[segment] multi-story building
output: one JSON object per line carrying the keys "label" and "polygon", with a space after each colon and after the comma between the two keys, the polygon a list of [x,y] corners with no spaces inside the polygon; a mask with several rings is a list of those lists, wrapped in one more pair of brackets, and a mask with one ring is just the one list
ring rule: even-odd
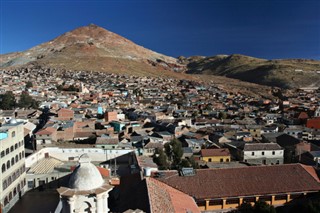
{"label": "multi-story building", "polygon": [[283,148],[276,143],[246,143],[240,150],[240,160],[247,163],[259,165],[260,164],[264,164],[268,165],[273,164],[283,164],[284,156],[284,152]]}
{"label": "multi-story building", "polygon": [[1,167],[0,180],[0,195],[1,209],[4,213],[8,212],[13,205],[19,200],[26,190],[26,180],[25,163],[24,140],[24,128],[22,122],[18,122],[14,119],[11,119],[8,123],[0,125],[0,151],[1,155],[0,162]]}

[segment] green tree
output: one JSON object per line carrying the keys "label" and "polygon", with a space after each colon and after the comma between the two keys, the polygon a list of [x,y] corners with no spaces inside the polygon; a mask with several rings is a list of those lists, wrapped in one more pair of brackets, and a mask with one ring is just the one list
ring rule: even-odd
{"label": "green tree", "polygon": [[157,164],[159,169],[161,170],[165,170],[169,168],[169,165],[166,154],[164,152],[162,149],[158,149],[158,147],[155,151],[155,153],[153,157],[153,162]]}
{"label": "green tree", "polygon": [[8,90],[5,94],[1,95],[0,96],[0,109],[6,110],[10,110],[15,108],[16,102],[15,96],[14,96],[13,92],[9,91]]}
{"label": "green tree", "polygon": [[38,108],[38,102],[33,99],[29,94],[28,92],[22,92],[20,96],[20,100],[19,101],[18,106],[22,108]]}
{"label": "green tree", "polygon": [[182,154],[183,156],[183,151],[181,142],[177,139],[174,139],[170,142],[165,144],[165,150],[168,157],[170,160],[172,169],[173,168],[178,168],[181,162]]}
{"label": "green tree", "polygon": [[219,115],[219,119],[227,119],[227,113],[225,112],[220,112]]}
{"label": "green tree", "polygon": [[231,213],[276,213],[276,211],[274,207],[273,206],[268,204],[264,201],[259,201],[255,202],[254,206],[253,206],[249,203],[244,202],[235,210],[231,211]]}
{"label": "green tree", "polygon": [[31,81],[28,81],[26,84],[26,88],[30,88],[34,86],[33,85]]}
{"label": "green tree", "polygon": [[257,201],[254,206],[254,212],[257,213],[276,213],[276,212],[275,208],[271,205],[270,205],[263,201]]}

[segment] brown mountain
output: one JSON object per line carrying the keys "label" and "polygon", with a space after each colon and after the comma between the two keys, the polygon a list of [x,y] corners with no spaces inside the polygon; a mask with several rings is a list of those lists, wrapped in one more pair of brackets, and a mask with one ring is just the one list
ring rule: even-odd
{"label": "brown mountain", "polygon": [[[216,76],[218,75],[238,79],[244,81],[287,88],[293,87],[312,86],[320,85],[320,61],[299,59],[277,60],[270,60],[260,59],[242,55],[219,55],[211,57],[198,56],[173,58],[155,52],[138,45],[127,39],[95,25],[91,25],[78,28],[62,35],[48,42],[39,45],[25,51],[0,55],[0,69],[12,69],[29,67],[33,66],[47,68],[54,68],[68,70],[84,70],[133,75],[163,77],[169,77],[181,79],[199,79],[210,83],[212,78],[203,77],[209,75]],[[217,78],[223,84],[230,84],[229,78]],[[206,74],[200,77],[188,74]]]}
{"label": "brown mountain", "polygon": [[41,44],[23,52],[5,54],[0,56],[1,62],[1,68],[13,68],[37,65],[43,67],[49,67],[62,68],[68,70],[89,70],[100,71],[124,74],[145,75],[150,76],[165,76],[176,77],[180,75],[178,72],[185,70],[185,66],[178,63],[177,59],[163,55],[147,49],[134,43],[127,39],[95,25],[91,25],[78,28],[62,35],[48,42]]}
{"label": "brown mountain", "polygon": [[293,88],[313,86],[320,86],[320,61],[316,60],[294,59],[270,60],[260,59],[242,55],[235,54],[233,55],[219,55],[211,57],[194,56],[188,58],[180,57],[180,62],[186,64],[188,69],[187,73],[192,74],[204,74],[224,76],[254,83],[272,86],[278,86],[284,88]]}

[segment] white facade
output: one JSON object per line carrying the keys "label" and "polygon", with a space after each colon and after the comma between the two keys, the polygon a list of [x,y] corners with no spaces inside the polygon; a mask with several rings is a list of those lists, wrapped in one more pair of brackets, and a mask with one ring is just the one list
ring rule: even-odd
{"label": "white facade", "polygon": [[320,117],[320,107],[319,107],[315,110],[314,117]]}
{"label": "white facade", "polygon": [[88,154],[92,161],[104,161],[115,158],[133,151],[134,150],[128,149],[121,149],[107,150],[100,148],[68,148],[50,147],[46,147],[27,157],[26,160],[26,167],[28,168],[32,166],[34,164],[43,159],[47,156],[48,157],[53,157],[59,160],[64,161],[77,161],[82,154]]}
{"label": "white facade", "polygon": [[1,155],[0,162],[1,168],[0,183],[0,197],[1,207],[4,213],[8,212],[11,208],[19,199],[25,193],[26,189],[26,180],[25,163],[24,140],[24,130],[22,122],[18,122],[14,119],[13,119],[6,124],[5,124],[0,127],[0,151]]}
{"label": "white facade", "polygon": [[259,144],[246,144],[244,149],[241,154],[242,161],[247,163],[254,164],[263,164],[267,165],[278,164],[283,164],[284,158],[284,151],[278,144],[270,143],[261,143]]}
{"label": "white facade", "polygon": [[98,169],[91,163],[88,155],[86,153],[80,157],[78,166],[73,172],[69,180],[69,187],[60,187],[58,191],[60,195],[60,202],[57,207],[55,213],[74,213],[91,212],[102,213],[109,212],[108,203],[109,192],[113,187],[107,181],[103,179]]}

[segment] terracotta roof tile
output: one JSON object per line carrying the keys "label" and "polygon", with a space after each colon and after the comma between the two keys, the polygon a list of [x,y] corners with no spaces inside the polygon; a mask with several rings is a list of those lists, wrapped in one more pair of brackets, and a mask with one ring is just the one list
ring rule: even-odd
{"label": "terracotta roof tile", "polygon": [[185,193],[198,199],[245,196],[257,195],[274,194],[290,192],[319,191],[320,189],[320,183],[319,183],[313,168],[307,167],[300,164],[289,164],[285,165],[260,166],[237,168],[213,169],[196,170],[196,174],[193,176],[179,176],[176,171],[162,172],[165,176],[157,179]]}
{"label": "terracotta roof tile", "polygon": [[226,148],[222,149],[202,149],[201,152],[201,156],[203,157],[218,156],[230,156],[230,153],[228,149]]}
{"label": "terracotta roof tile", "polygon": [[193,198],[188,195],[161,182],[153,178],[146,178],[147,185],[150,204],[151,212],[171,212],[182,213],[191,212],[195,213],[196,212],[200,212]]}

